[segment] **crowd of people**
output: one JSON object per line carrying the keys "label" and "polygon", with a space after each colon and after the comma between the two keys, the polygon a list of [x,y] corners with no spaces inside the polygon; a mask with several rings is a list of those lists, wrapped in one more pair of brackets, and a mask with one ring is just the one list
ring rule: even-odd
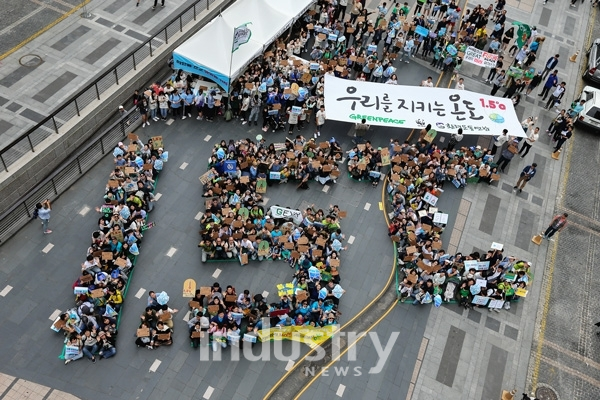
{"label": "crowd of people", "polygon": [[252,296],[248,290],[238,294],[233,286],[227,286],[224,292],[218,283],[214,284],[209,293],[198,290],[190,306],[194,316],[188,324],[192,346],[197,348],[206,331],[215,350],[236,342],[247,333],[252,336],[262,329],[262,317],[270,316],[272,326],[323,326],[337,323],[339,313],[337,307],[344,290],[339,285],[340,254],[345,248],[340,223],[345,214],[336,204],[324,210],[311,206],[302,211],[285,208],[278,205],[265,209],[261,192],[269,186],[295,180],[299,189],[312,179],[324,183],[336,180],[333,171],[338,171],[336,161],[341,155],[341,149],[335,140],[315,145],[314,138],[307,141],[300,136],[281,144],[267,144],[261,136],[256,143],[250,139],[228,142],[222,141],[214,147],[207,172],[201,179],[207,207],[200,223],[202,261],[221,260],[238,260],[242,266],[253,260],[275,260],[287,262],[293,271],[291,292],[282,292],[278,302],[268,303],[260,294]]}
{"label": "crowd of people", "polygon": [[444,249],[440,236],[447,220],[436,206],[445,178],[439,179],[450,171],[454,179],[464,179],[458,171],[465,169],[471,160],[476,160],[486,165],[482,158],[485,152],[478,149],[439,150],[431,146],[428,151],[420,151],[419,147],[406,142],[401,145],[396,141],[391,141],[389,150],[392,156],[387,191],[391,199],[391,218],[388,235],[397,245],[399,262],[403,275],[398,290],[402,302],[411,299],[415,305],[428,303],[457,302],[466,309],[475,305],[499,312],[503,308],[510,308],[510,301],[517,295],[523,295],[519,290],[528,290],[530,262],[504,256],[500,245],[484,254],[474,253],[468,255],[447,253]]}
{"label": "crowd of people", "polygon": [[99,358],[110,358],[116,354],[116,343],[118,319],[123,303],[128,281],[134,268],[137,255],[139,254],[145,231],[153,226],[147,222],[148,213],[152,210],[154,199],[153,193],[159,174],[168,158],[168,152],[162,148],[162,138],[158,137],[151,139],[144,145],[135,134],[129,134],[130,144],[118,143],[113,152],[115,168],[109,175],[102,199],[102,205],[95,210],[101,215],[98,221],[98,229],[92,232],[90,244],[80,268],[79,276],[73,284],[73,289],[76,296],[76,306],[59,316],[51,328],[58,332],[62,330],[65,336],[64,360],[65,364],[86,357],[95,363]]}

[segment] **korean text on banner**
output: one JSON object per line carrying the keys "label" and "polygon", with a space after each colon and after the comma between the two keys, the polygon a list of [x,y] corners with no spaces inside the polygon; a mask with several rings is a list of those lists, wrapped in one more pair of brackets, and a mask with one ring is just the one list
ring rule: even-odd
{"label": "korean text on banner", "polygon": [[412,129],[422,129],[429,123],[439,132],[455,133],[461,127],[464,134],[481,135],[496,135],[506,128],[511,136],[526,137],[511,100],[463,90],[396,85],[384,85],[376,83],[347,80],[325,75],[325,107],[328,119],[354,123],[367,119],[367,124]]}
{"label": "korean text on banner", "polygon": [[489,53],[478,49],[472,46],[468,46],[464,53],[463,61],[464,61],[486,68],[495,68],[497,63],[498,58],[498,54]]}

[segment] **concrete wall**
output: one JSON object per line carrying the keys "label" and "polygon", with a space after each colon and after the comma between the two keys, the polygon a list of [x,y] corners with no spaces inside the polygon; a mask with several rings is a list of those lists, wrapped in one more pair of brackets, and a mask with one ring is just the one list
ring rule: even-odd
{"label": "concrete wall", "polygon": [[80,112],[81,116],[74,118],[58,130],[61,134],[54,134],[35,148],[36,152],[28,152],[17,162],[9,167],[9,172],[4,171],[0,172],[0,214],[4,213],[17,201],[32,190],[39,183],[49,176],[51,172],[78,150],[91,138],[98,133],[98,129],[113,117],[120,104],[124,104],[128,102],[134,90],[144,87],[157,77],[166,75],[169,71],[167,63],[174,49],[194,34],[223,9],[235,1],[233,0],[218,0],[211,4],[211,10],[198,15],[197,19],[184,26],[184,32],[175,35],[169,39],[169,44],[152,51],[153,55],[137,65],[137,69],[119,78],[119,86],[115,85],[103,93],[100,100],[96,100]]}

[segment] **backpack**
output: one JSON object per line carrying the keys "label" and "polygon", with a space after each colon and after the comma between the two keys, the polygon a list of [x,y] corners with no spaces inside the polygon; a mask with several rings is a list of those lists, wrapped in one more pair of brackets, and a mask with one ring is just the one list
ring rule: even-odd
{"label": "backpack", "polygon": [[33,212],[32,215],[32,219],[37,219],[39,216],[39,211],[37,207],[36,207]]}
{"label": "backpack", "polygon": [[228,108],[225,112],[224,115],[225,121],[230,122],[232,118],[232,113],[231,109]]}

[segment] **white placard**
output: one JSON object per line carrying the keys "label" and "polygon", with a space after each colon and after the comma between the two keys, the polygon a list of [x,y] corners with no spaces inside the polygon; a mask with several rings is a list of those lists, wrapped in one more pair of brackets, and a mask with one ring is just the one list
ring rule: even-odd
{"label": "white placard", "polygon": [[429,214],[434,214],[438,212],[438,208],[436,207],[430,207],[428,211]]}
{"label": "white placard", "polygon": [[463,61],[467,62],[486,68],[495,68],[497,63],[498,58],[498,54],[489,53],[478,49],[472,46],[468,46],[464,53]]}
{"label": "white placard", "polygon": [[426,217],[428,213],[426,213],[428,212],[424,210],[420,210],[419,209],[418,214],[420,218],[425,217]]}
{"label": "white placard", "polygon": [[447,224],[448,220],[448,214],[442,213],[435,213],[434,215],[433,222],[436,223],[443,224]]}
{"label": "white placard", "polygon": [[492,299],[494,300],[491,300],[488,306],[490,308],[494,308],[498,309],[502,308],[505,302],[504,300],[498,300]]}
{"label": "white placard", "polygon": [[464,263],[465,268],[467,271],[471,269],[472,268],[477,270],[477,267],[478,261],[474,260],[465,260]]}
{"label": "white placard", "polygon": [[476,282],[476,284],[483,288],[486,287],[487,287],[487,280],[485,279],[477,279]]}
{"label": "white placard", "polygon": [[480,271],[489,269],[490,263],[489,261],[479,261],[481,262],[477,262],[476,270]]}
{"label": "white placard", "polygon": [[274,218],[291,218],[296,224],[300,224],[303,220],[302,213],[299,211],[281,207],[274,205],[270,207],[271,216]]}
{"label": "white placard", "polygon": [[475,295],[472,301],[472,304],[481,305],[483,306],[487,304],[490,299],[489,297]]}
{"label": "white placard", "polygon": [[438,199],[438,197],[434,195],[429,192],[426,192],[423,198],[424,201],[429,204],[433,206],[436,206]]}
{"label": "white placard", "polygon": [[366,118],[368,124],[422,130],[426,125],[427,121],[431,121],[432,128],[439,132],[456,133],[460,127],[465,135],[496,135],[506,128],[511,136],[526,137],[515,111],[512,100],[463,90],[397,85],[382,85],[378,83],[348,80],[325,74],[325,108],[327,112],[327,119],[355,123]]}
{"label": "white placard", "polygon": [[502,250],[503,248],[503,244],[495,242],[494,241],[491,245],[491,249],[496,250]]}

